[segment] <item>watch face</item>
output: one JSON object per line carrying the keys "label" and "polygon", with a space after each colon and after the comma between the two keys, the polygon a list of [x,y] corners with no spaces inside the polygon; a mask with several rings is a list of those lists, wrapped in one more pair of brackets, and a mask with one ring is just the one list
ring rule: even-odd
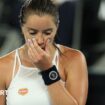
{"label": "watch face", "polygon": [[55,71],[51,71],[49,74],[49,78],[52,80],[56,80],[58,76],[58,73]]}

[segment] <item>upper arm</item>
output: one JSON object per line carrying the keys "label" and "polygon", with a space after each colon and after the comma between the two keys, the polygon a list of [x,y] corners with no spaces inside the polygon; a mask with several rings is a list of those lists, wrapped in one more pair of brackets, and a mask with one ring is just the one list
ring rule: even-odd
{"label": "upper arm", "polygon": [[6,105],[5,102],[6,97],[5,92],[5,78],[4,80],[5,75],[4,74],[6,73],[3,73],[3,66],[0,60],[0,105]]}
{"label": "upper arm", "polygon": [[69,65],[68,63],[67,72],[66,87],[67,89],[70,93],[76,100],[78,104],[79,105],[85,105],[86,103],[87,96],[88,90],[88,79],[87,66],[86,61],[84,56],[81,52],[77,52],[77,53],[73,59],[70,63]]}
{"label": "upper arm", "polygon": [[[0,105],[6,105],[6,99],[5,101],[6,97],[5,95],[0,95]],[[0,94],[4,94],[4,92],[0,92]]]}

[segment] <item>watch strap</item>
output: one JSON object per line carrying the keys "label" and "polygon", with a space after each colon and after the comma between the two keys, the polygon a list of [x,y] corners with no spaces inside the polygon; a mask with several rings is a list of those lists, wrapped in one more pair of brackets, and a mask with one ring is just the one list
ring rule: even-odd
{"label": "watch strap", "polygon": [[59,74],[55,65],[52,66],[52,67],[47,70],[41,71],[41,74],[45,84],[48,85],[52,84],[60,80],[60,78]]}

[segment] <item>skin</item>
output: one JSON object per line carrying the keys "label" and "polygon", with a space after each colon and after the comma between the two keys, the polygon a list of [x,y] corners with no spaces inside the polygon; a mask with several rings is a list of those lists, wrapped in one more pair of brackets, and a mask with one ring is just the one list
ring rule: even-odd
{"label": "skin", "polygon": [[[61,80],[48,86],[48,88],[49,94],[51,98],[52,105],[85,105],[86,103],[87,96],[88,90],[88,77],[86,61],[84,56],[80,51],[60,45],[60,49],[63,54],[59,55],[58,59],[59,61],[59,72],[61,79]],[[52,66],[52,61],[56,48],[52,45],[56,32],[57,32],[57,28],[58,26],[54,24],[53,17],[49,15],[40,16],[34,15],[30,15],[27,19],[26,23],[23,25],[22,26],[22,31],[24,35],[26,41],[25,45],[21,48],[19,48],[19,54],[22,64],[29,67],[37,67],[41,69],[42,70],[46,70],[50,67]],[[10,83],[12,79],[12,73],[14,61],[15,51],[12,52],[5,56],[0,58],[0,90],[4,90],[8,88]],[[3,96],[0,96],[0,105],[6,105],[5,102],[5,95],[1,95]],[[17,63],[16,70],[15,75],[17,71],[19,66],[18,61]]]}

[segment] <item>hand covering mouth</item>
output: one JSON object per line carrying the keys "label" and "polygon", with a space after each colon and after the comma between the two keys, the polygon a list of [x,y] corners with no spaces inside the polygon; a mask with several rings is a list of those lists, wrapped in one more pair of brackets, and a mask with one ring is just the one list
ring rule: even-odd
{"label": "hand covering mouth", "polygon": [[44,51],[45,49],[45,45],[40,45],[40,49],[41,47]]}

